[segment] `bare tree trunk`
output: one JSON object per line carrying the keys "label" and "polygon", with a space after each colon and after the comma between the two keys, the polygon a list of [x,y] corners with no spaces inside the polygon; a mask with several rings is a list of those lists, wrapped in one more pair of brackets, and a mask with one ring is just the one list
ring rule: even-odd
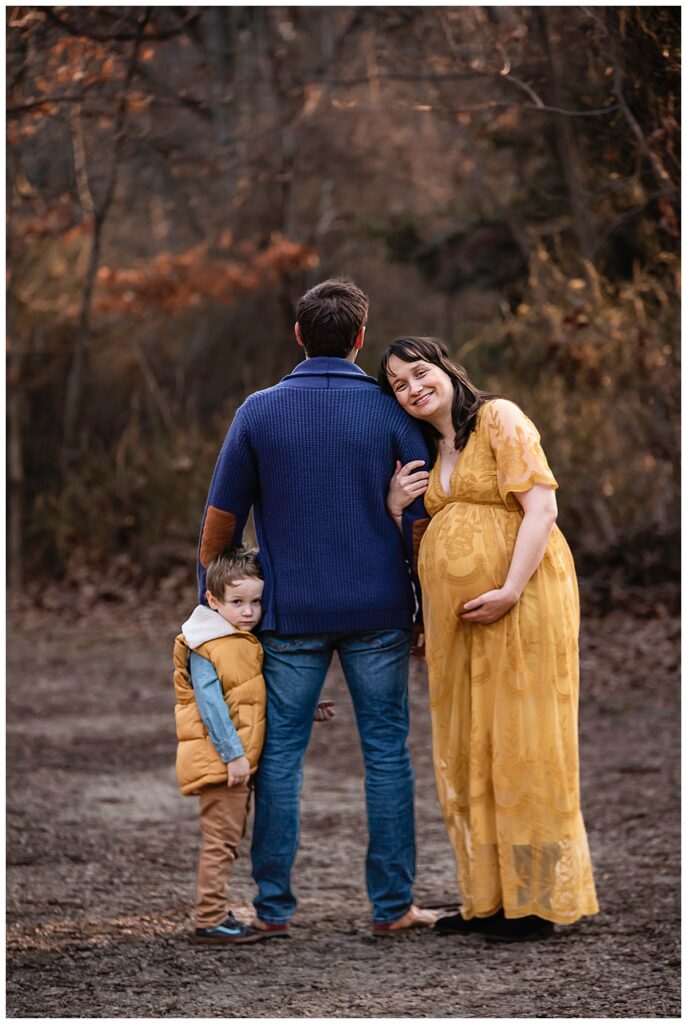
{"label": "bare tree trunk", "polygon": [[[297,151],[296,138],[298,111],[285,95],[280,81],[276,58],[270,35],[271,22],[269,9],[260,9],[255,12],[255,28],[259,70],[262,83],[262,95],[268,118],[267,123],[277,128],[278,148],[274,155],[278,188],[275,192],[274,224],[281,235],[292,239],[297,232],[294,201],[295,169]],[[295,310],[291,292],[292,278],[288,271],[281,271],[276,287],[277,302],[284,318],[284,326],[287,331],[291,331],[295,320]]]}
{"label": "bare tree trunk", "polygon": [[15,596],[21,592],[24,580],[23,533],[24,493],[23,438],[25,399],[22,387],[22,355],[11,350],[8,355],[8,387],[7,404],[8,426],[8,481],[9,485],[8,506],[8,583],[10,595]]}
{"label": "bare tree trunk", "polygon": [[[24,485],[23,434],[25,406],[22,353],[17,349],[15,329],[10,313],[7,317],[7,370],[7,471],[9,491],[7,512],[8,516],[7,545],[8,577],[8,588],[10,595],[17,596],[23,588],[24,576]],[[6,259],[9,270],[6,285],[8,298],[12,293],[13,242],[12,217],[15,208],[14,197],[16,185],[16,168],[13,174],[8,174],[6,212],[7,210]]]}
{"label": "bare tree trunk", "polygon": [[[566,117],[554,117],[554,128],[560,167],[567,186],[572,214],[581,254],[584,260],[593,266],[594,247],[586,209],[582,181],[582,164],[574,128],[570,119]],[[561,58],[554,53],[549,28],[548,14],[543,7],[533,8],[545,48],[549,65],[550,97],[551,106],[561,108],[565,105],[561,87],[558,62]]]}
{"label": "bare tree trunk", "polygon": [[138,31],[133,46],[126,77],[117,108],[114,127],[115,137],[112,160],[102,197],[97,201],[92,195],[88,186],[85,163],[85,153],[80,152],[79,139],[75,140],[75,158],[80,191],[83,195],[84,187],[89,194],[93,225],[90,256],[84,284],[71,364],[67,380],[63,416],[62,466],[66,471],[74,460],[76,433],[80,409],[84,356],[90,332],[91,307],[96,274],[99,265],[103,228],[111,207],[117,182],[123,141],[128,92],[135,73],[144,32],[149,19],[149,12],[147,8],[139,22]]}
{"label": "bare tree trunk", "polygon": [[229,140],[226,122],[224,93],[225,89],[225,52],[224,9],[217,7],[209,9],[206,13],[209,31],[206,36],[211,72],[211,112],[216,144],[221,149],[226,146]]}

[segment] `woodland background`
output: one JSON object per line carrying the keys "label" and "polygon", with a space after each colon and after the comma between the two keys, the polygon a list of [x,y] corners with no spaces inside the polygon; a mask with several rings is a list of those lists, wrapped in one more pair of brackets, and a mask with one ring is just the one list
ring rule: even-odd
{"label": "woodland background", "polygon": [[[8,399],[9,537],[7,879],[7,999],[9,1016],[157,1017],[618,1017],[680,1016],[679,616],[678,611],[680,9],[676,7],[99,7],[7,7]],[[529,948],[486,949],[480,941],[415,934],[382,949],[370,936],[364,886],[364,797],[353,710],[337,663],[324,686],[337,701],[337,720],[316,728],[306,764],[297,884],[301,900],[292,941],[230,951],[229,986],[226,950],[199,950],[189,941],[198,837],[196,808],[176,792],[170,656],[174,634],[195,601],[195,540],[215,459],[234,412],[247,393],[273,384],[301,359],[293,335],[294,303],[308,286],[330,275],[350,275],[370,293],[371,314],[360,366],[373,374],[385,344],[401,333],[439,334],[480,385],[518,401],[537,424],[559,484],[560,525],[571,542],[582,584],[580,751],[582,801],[602,913]],[[421,905],[457,909],[453,856],[435,794],[424,662],[412,659],[410,685],[419,846],[416,898]],[[246,922],[252,916],[249,857],[241,857],[232,880],[232,905]]]}
{"label": "woodland background", "polygon": [[673,604],[678,573],[680,7],[384,7],[7,7],[8,427],[10,589],[20,600],[58,606],[69,590],[76,602],[121,601],[125,593],[187,588],[194,575],[197,530],[214,462],[233,413],[248,392],[273,384],[301,358],[292,336],[295,301],[308,286],[330,275],[352,276],[371,295],[370,323],[360,366],[374,374],[381,349],[401,332],[440,335],[480,385],[516,399],[537,424],[559,484],[560,523],[571,543],[590,604],[602,611],[620,600]]}

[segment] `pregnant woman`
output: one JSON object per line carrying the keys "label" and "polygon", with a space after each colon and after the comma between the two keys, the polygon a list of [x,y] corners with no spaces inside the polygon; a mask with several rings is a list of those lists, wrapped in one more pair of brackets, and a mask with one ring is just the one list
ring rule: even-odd
{"label": "pregnant woman", "polygon": [[408,337],[395,341],[383,355],[378,381],[410,415],[425,422],[438,454],[430,473],[412,472],[418,463],[398,468],[389,489],[389,510],[399,523],[402,509],[426,487],[425,502],[431,520],[421,543],[418,567],[422,588],[436,777],[440,801],[457,862],[463,912],[437,921],[439,932],[482,933],[495,942],[548,938],[555,923],[568,924],[598,911],[588,845],[580,808],[578,746],[578,649],[579,603],[573,559],[566,541],[556,524],[555,483],[535,427],[514,403],[479,392],[462,368],[448,361],[446,347],[436,339]]}

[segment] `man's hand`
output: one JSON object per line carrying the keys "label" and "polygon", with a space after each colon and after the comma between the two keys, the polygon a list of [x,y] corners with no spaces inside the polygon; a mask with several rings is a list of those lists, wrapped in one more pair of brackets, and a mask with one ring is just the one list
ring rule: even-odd
{"label": "man's hand", "polygon": [[248,781],[250,774],[250,765],[248,760],[244,755],[227,762],[227,786],[231,787],[240,785]]}
{"label": "man's hand", "polygon": [[394,519],[399,519],[404,509],[410,505],[415,499],[425,493],[430,475],[427,471],[421,471],[417,468],[425,465],[424,460],[416,460],[402,465],[397,459],[395,472],[390,481],[386,504],[389,512]]}
{"label": "man's hand", "polygon": [[332,720],[335,716],[335,712],[334,709],[336,702],[331,700],[320,701],[317,707],[314,717],[314,721],[319,722]]}
{"label": "man's hand", "polygon": [[504,616],[513,606],[517,601],[519,596],[514,590],[504,587],[486,592],[478,597],[465,603],[463,612],[460,616],[462,620],[478,624],[491,624]]}

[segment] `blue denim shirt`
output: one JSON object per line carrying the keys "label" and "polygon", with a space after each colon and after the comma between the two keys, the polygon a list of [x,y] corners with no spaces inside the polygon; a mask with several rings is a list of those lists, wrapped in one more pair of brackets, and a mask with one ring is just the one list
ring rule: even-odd
{"label": "blue denim shirt", "polygon": [[202,719],[207,729],[212,743],[222,761],[226,763],[245,754],[225,701],[221,685],[212,663],[207,659],[192,651],[190,655],[189,664],[190,674],[197,706]]}

